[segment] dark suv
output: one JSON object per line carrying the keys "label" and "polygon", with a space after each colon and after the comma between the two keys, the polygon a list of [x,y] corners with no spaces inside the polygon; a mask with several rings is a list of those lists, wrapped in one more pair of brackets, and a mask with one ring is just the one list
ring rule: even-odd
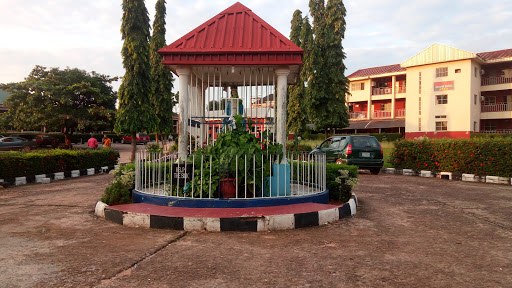
{"label": "dark suv", "polygon": [[369,169],[372,174],[378,174],[383,165],[383,151],[381,145],[375,137],[363,135],[341,135],[327,138],[321,145],[316,147],[311,153],[325,153],[326,155],[327,162],[332,162],[342,164],[355,165],[362,169]]}

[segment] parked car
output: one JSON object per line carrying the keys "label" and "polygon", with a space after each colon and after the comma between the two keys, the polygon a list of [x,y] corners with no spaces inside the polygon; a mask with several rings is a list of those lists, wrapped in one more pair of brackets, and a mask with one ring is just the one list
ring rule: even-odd
{"label": "parked car", "polygon": [[362,169],[369,169],[372,174],[378,174],[383,165],[383,150],[380,144],[376,138],[372,136],[360,135],[341,135],[327,138],[321,145],[316,147],[311,153],[325,153],[326,155],[327,162],[342,164],[355,165]]}
{"label": "parked car", "polygon": [[47,135],[37,135],[35,139],[36,140],[36,144],[38,147],[51,146],[56,149],[59,145],[60,140],[56,137],[51,136]]}
{"label": "parked car", "polygon": [[[147,134],[143,133],[137,133],[136,136],[136,143],[139,144],[139,143],[146,144],[150,141],[150,137]],[[121,139],[121,144],[130,143],[132,142],[132,136],[122,136]]]}
{"label": "parked car", "polygon": [[31,149],[36,147],[36,143],[35,141],[31,141],[20,137],[2,137],[4,138],[0,138],[0,150],[7,150],[5,151],[14,150],[26,150],[30,151]]}

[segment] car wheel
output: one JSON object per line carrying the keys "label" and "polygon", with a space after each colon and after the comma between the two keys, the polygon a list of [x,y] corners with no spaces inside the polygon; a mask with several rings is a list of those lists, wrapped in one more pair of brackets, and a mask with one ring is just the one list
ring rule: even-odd
{"label": "car wheel", "polygon": [[120,143],[122,144],[126,144],[125,143],[124,139],[121,139]]}
{"label": "car wheel", "polygon": [[338,158],[335,163],[337,164],[341,164],[339,165],[343,164],[343,162],[341,158]]}
{"label": "car wheel", "polygon": [[371,174],[375,175],[379,174],[379,173],[381,169],[379,168],[371,168],[370,171]]}

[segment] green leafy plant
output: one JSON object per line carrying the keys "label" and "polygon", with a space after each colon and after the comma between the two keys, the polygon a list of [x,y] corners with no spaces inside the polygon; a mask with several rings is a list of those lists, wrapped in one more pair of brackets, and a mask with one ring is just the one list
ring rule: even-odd
{"label": "green leafy plant", "polygon": [[421,140],[404,140],[395,142],[393,151],[391,157],[391,162],[395,168],[404,169],[424,170],[435,171],[445,171],[459,173],[508,177],[512,177],[512,167],[510,159],[512,156],[512,142],[508,139],[438,139],[434,140],[430,139],[425,139]]}
{"label": "green leafy plant", "polygon": [[[270,176],[270,159],[269,155],[272,155],[272,159],[282,159],[283,155],[282,150],[282,145],[272,143],[267,139],[262,138],[258,139],[255,135],[251,134],[248,128],[254,124],[250,121],[247,124],[241,115],[234,116],[236,129],[220,134],[213,146],[208,146],[204,149],[199,149],[192,154],[187,161],[194,162],[195,167],[201,167],[202,162],[202,169],[195,169],[194,186],[197,190],[197,197],[201,192],[204,197],[208,197],[217,187],[219,180],[225,178],[233,178],[238,174],[238,186],[247,183],[248,187],[254,187],[255,182]],[[241,163],[249,163],[252,165],[244,165]],[[210,183],[210,174],[212,178]]]}
{"label": "green leafy plant", "polygon": [[120,181],[118,180],[113,182],[105,189],[104,194],[100,200],[108,205],[116,205],[130,203],[131,201],[131,191]]}
{"label": "green leafy plant", "polygon": [[10,152],[0,153],[0,179],[6,179],[10,178],[59,172],[63,172],[75,170],[82,170],[92,168],[97,168],[105,166],[111,166],[116,165],[119,157],[119,152],[111,149],[89,150],[64,150],[57,149],[53,150],[45,150],[30,152]]}
{"label": "green leafy plant", "polygon": [[114,175],[114,179],[105,190],[103,195],[101,201],[109,205],[117,205],[122,204],[131,203],[131,191],[135,186],[135,165],[132,163],[127,165],[121,166],[109,172]]}

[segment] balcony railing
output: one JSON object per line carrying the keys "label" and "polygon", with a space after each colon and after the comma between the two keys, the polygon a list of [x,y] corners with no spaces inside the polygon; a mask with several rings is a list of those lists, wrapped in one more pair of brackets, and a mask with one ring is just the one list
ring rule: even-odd
{"label": "balcony railing", "polygon": [[375,118],[391,118],[391,111],[379,110],[375,111],[374,111],[372,115],[374,119]]}
{"label": "balcony railing", "polygon": [[487,105],[482,105],[481,108],[481,112],[497,112],[512,111],[512,103],[501,103],[497,104]]}
{"label": "balcony railing", "polygon": [[405,86],[403,87],[399,87],[397,91],[397,93],[406,93],[406,87]]}
{"label": "balcony railing", "polygon": [[481,81],[481,85],[483,86],[494,85],[503,84],[512,83],[512,77],[505,77],[499,76],[497,77],[490,77],[482,78]]}
{"label": "balcony railing", "polygon": [[395,117],[405,117],[405,109],[398,109],[396,110],[395,111]]}
{"label": "balcony railing", "polygon": [[512,133],[512,129],[498,129],[494,130],[484,130],[479,133],[497,134],[505,134]]}
{"label": "balcony railing", "polygon": [[392,89],[390,88],[373,88],[372,93],[372,95],[383,95],[392,94]]}
{"label": "balcony railing", "polygon": [[367,112],[365,111],[358,111],[356,112],[350,112],[350,119],[366,119],[367,117]]}

